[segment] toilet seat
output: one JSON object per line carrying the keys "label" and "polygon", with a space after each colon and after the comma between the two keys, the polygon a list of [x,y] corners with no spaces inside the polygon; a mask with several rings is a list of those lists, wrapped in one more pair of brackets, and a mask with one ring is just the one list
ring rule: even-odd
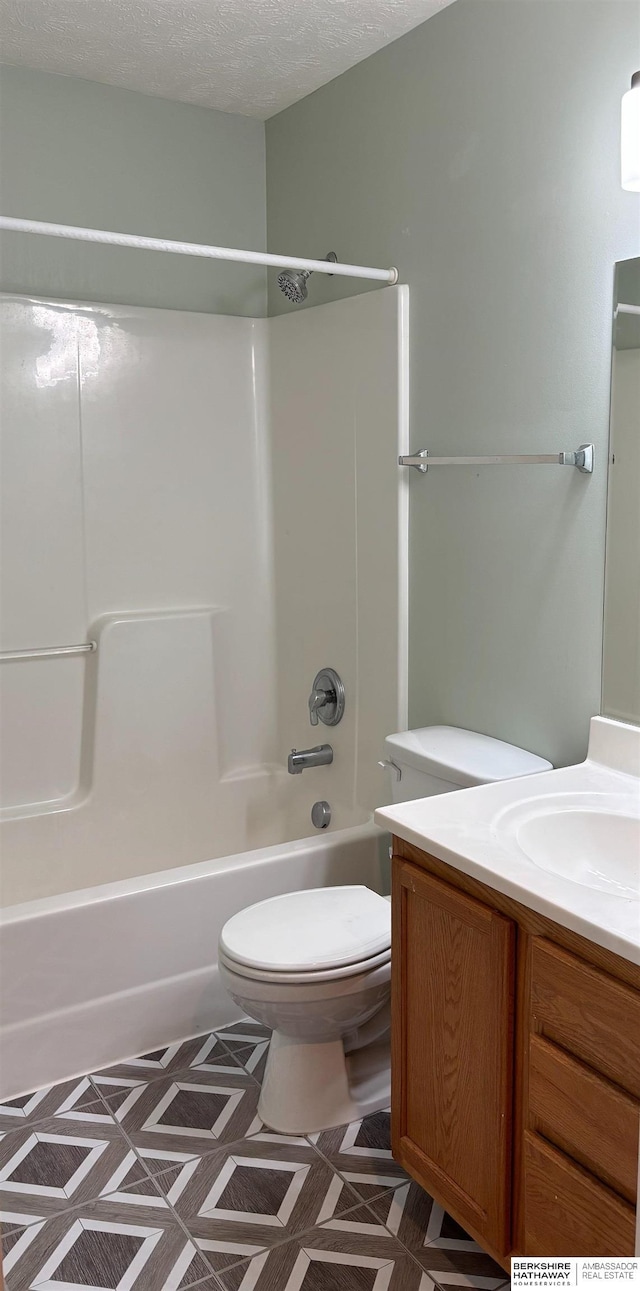
{"label": "toilet seat", "polygon": [[219,947],[219,962],[236,975],[250,980],[276,984],[316,983],[334,981],[362,974],[390,962],[391,956],[390,948],[361,961],[336,968],[329,968],[315,971],[311,970],[297,972],[283,972],[261,969],[254,969],[235,960]]}
{"label": "toilet seat", "polygon": [[226,922],[220,938],[220,953],[234,972],[258,980],[309,980],[319,973],[335,978],[343,967],[348,975],[364,971],[370,961],[382,962],[391,955],[390,903],[370,889],[359,885],[297,891],[268,899],[245,908]]}

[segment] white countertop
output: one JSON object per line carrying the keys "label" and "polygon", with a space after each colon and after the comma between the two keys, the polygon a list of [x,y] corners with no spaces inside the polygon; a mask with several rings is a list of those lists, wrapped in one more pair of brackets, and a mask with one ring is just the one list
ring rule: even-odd
{"label": "white countertop", "polygon": [[517,804],[535,805],[536,799],[567,793],[607,795],[636,807],[640,801],[640,730],[600,717],[591,721],[589,756],[584,764],[389,806],[375,811],[376,824],[511,898],[636,964],[640,964],[640,897],[595,889],[543,869],[528,859],[500,817]]}

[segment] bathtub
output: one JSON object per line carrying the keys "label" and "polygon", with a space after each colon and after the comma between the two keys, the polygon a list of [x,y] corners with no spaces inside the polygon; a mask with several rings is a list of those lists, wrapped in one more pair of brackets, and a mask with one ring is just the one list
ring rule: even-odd
{"label": "bathtub", "polygon": [[0,972],[3,985],[0,1018],[0,1099],[16,1096],[229,1023],[240,1015],[220,984],[216,960],[218,935],[226,919],[245,905],[286,891],[339,884],[364,884],[384,894],[387,890],[387,836],[369,822],[329,833],[75,891],[7,908],[0,915]]}

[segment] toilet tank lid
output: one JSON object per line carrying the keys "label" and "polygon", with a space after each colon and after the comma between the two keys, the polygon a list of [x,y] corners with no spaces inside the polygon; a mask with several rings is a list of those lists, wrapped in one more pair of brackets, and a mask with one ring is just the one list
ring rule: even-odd
{"label": "toilet tank lid", "polygon": [[228,920],[221,931],[220,945],[226,955],[241,964],[270,971],[310,971],[359,963],[389,948],[391,937],[389,904],[385,899],[365,886],[344,886],[298,891],[269,898],[242,910]]}
{"label": "toilet tank lid", "polygon": [[516,746],[479,733],[448,726],[432,726],[389,735],[385,741],[385,757],[440,779],[464,787],[485,784],[553,769],[549,761]]}

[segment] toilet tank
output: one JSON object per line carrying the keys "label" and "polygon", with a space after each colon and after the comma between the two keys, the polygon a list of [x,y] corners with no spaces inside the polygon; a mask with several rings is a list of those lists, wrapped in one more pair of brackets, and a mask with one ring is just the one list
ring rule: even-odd
{"label": "toilet tank", "polygon": [[390,735],[385,739],[384,756],[391,782],[391,802],[396,803],[536,773],[552,769],[550,762],[523,749],[482,734],[448,726],[432,726]]}

